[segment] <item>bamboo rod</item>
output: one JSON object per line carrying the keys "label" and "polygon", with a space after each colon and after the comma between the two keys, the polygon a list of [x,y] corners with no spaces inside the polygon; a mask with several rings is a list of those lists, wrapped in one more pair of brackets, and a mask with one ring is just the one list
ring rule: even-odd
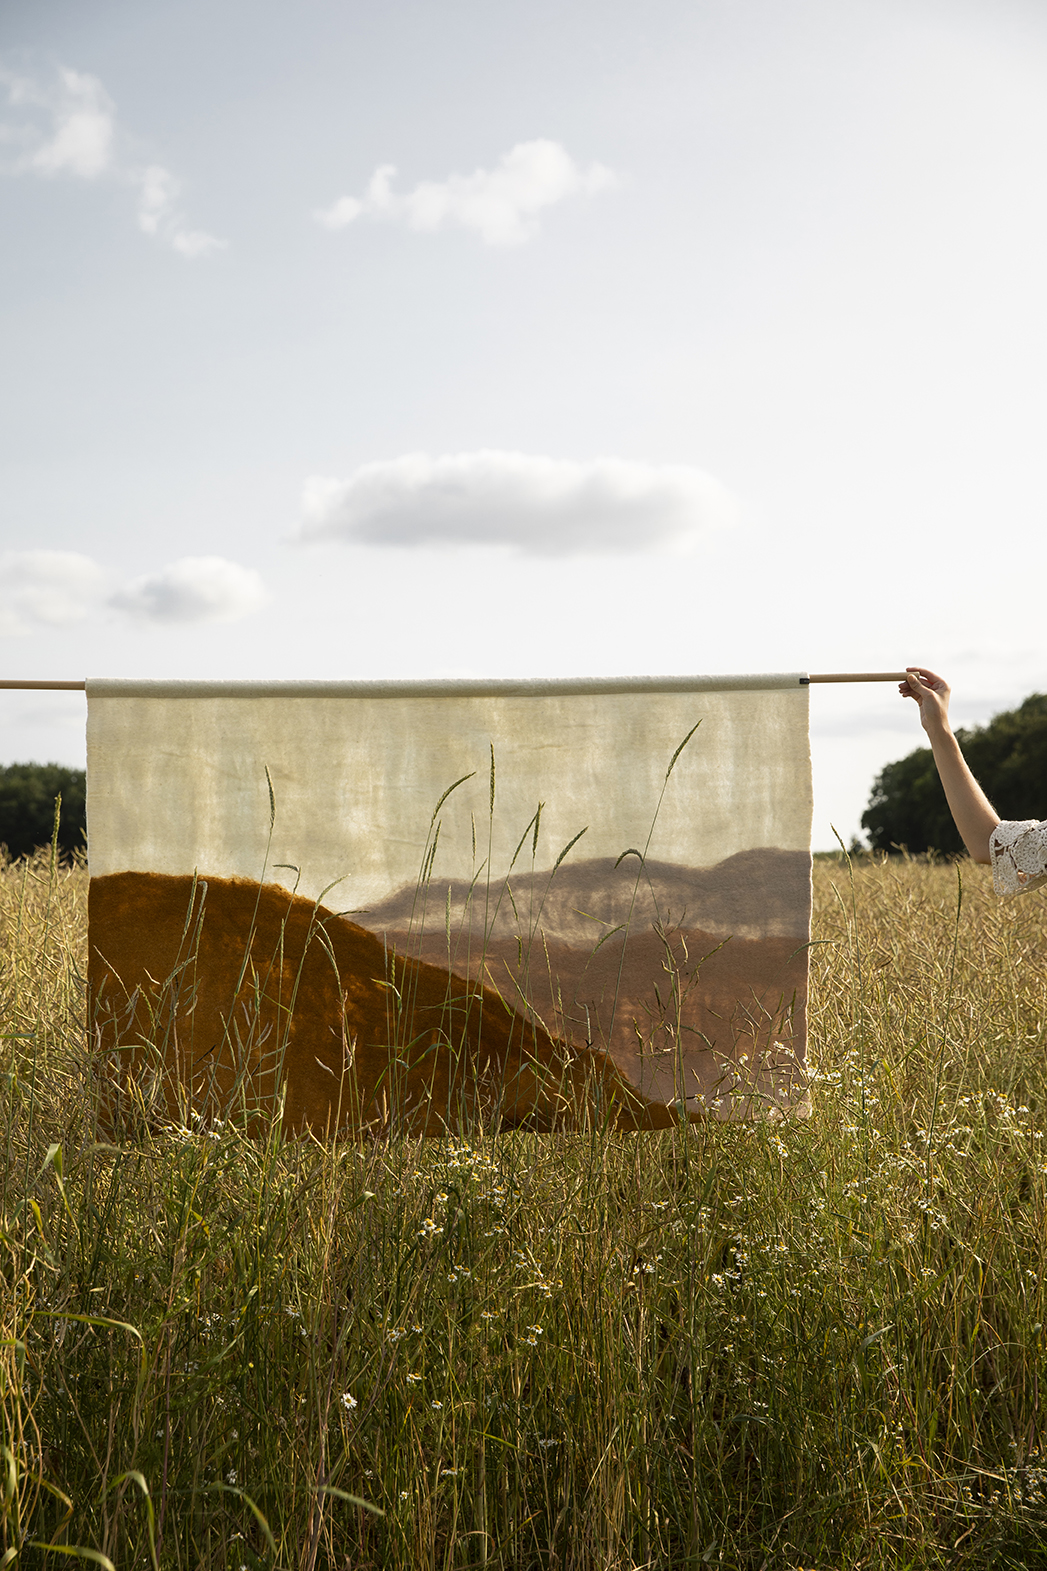
{"label": "bamboo rod", "polygon": [[[800,679],[802,685],[818,683],[853,683],[906,681],[907,672],[848,673],[832,673],[812,674]],[[40,681],[0,679],[0,690],[55,690],[86,691],[86,681]]]}

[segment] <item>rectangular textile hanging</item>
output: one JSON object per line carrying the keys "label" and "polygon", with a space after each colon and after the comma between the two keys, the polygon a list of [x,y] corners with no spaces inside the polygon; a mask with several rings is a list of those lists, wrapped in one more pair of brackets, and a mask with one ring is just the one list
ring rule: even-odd
{"label": "rectangular textile hanging", "polygon": [[283,1103],[285,1127],[435,1133],[481,1118],[540,1129],[575,1128],[603,1119],[620,1128],[661,1128],[684,1116],[742,1117],[803,1108],[812,816],[807,687],[799,675],[510,682],[276,683],[88,681],[88,834],[90,875],[90,983],[95,1033],[114,1090],[157,1097],[170,1114],[221,1115]]}

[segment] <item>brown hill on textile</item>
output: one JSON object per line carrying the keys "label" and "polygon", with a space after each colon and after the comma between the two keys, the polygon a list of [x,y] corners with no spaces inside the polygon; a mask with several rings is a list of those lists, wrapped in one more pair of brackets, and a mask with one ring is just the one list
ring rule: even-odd
{"label": "brown hill on textile", "polygon": [[[759,847],[701,869],[638,858],[590,860],[541,872],[524,871],[498,883],[431,880],[421,900],[417,888],[404,888],[353,917],[405,955],[448,969],[496,990],[556,1041],[605,1051],[630,1084],[648,1098],[667,1104],[680,1098],[723,1116],[751,1115],[759,1107],[798,1108],[806,1099],[805,1051],[811,861],[807,854]],[[746,1107],[743,1085],[756,1101]]]}
{"label": "brown hill on textile", "polygon": [[478,1117],[539,1130],[576,1129],[605,1120],[620,1129],[667,1127],[677,1121],[674,1109],[639,1096],[604,1054],[562,1044],[514,1011],[494,990],[465,981],[439,966],[394,956],[374,934],[277,886],[240,880],[122,872],[91,880],[89,981],[96,1043],[107,1067],[106,1119],[115,1130],[123,1126],[129,1106],[159,1107],[169,1116],[185,1118],[191,1108],[207,1118],[272,1107],[283,1090],[285,1129],[380,1133],[391,1127],[429,1135],[467,1126]]}

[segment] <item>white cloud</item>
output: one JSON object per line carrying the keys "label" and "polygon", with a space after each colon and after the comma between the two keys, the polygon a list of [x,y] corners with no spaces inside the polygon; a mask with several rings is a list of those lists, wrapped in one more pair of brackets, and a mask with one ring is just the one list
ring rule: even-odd
{"label": "white cloud", "polygon": [[174,205],[179,189],[179,184],[173,175],[161,165],[149,165],[140,175],[138,221],[140,229],[146,234],[155,235],[159,233],[161,224],[166,221]]}
{"label": "white cloud", "polygon": [[165,239],[177,251],[190,260],[226,247],[226,243],[202,231],[189,230],[185,226],[185,219],[178,206],[181,184],[171,172],[162,166],[153,163],[131,177],[139,186],[138,224],[143,233]]}
{"label": "white cloud", "polygon": [[304,488],[300,538],[307,541],[335,539],[350,543],[408,546],[456,544],[510,546],[535,555],[691,549],[708,530],[732,522],[735,504],[726,489],[705,472],[689,466],[644,464],[611,458],[579,462],[516,453],[485,450],[437,457],[417,453],[361,466],[346,480],[312,477]]}
{"label": "white cloud", "polygon": [[117,122],[115,105],[97,77],[60,67],[55,81],[45,82],[0,68],[0,87],[6,87],[9,106],[25,112],[16,123],[0,124],[0,144],[15,149],[15,157],[3,167],[8,174],[64,175],[89,181],[107,176],[139,190],[138,221],[141,232],[164,242],[189,260],[223,249],[227,243],[203,231],[189,229],[177,202],[181,182],[160,164],[141,166],[128,158]]}
{"label": "white cloud", "polygon": [[85,618],[97,603],[103,586],[103,576],[98,566],[87,556],[66,551],[34,550],[17,552],[10,551],[0,555],[0,636],[17,636],[44,627],[61,627]]}
{"label": "white cloud", "polygon": [[190,230],[177,226],[169,236],[172,247],[183,256],[190,260],[208,255],[217,250],[225,250],[229,242],[217,238],[204,231]]}
{"label": "white cloud", "polygon": [[374,173],[362,198],[343,197],[313,215],[318,222],[332,230],[342,229],[362,216],[401,221],[414,230],[433,231],[452,223],[476,232],[490,245],[510,245],[524,242],[538,232],[540,211],[573,195],[594,193],[614,186],[618,179],[610,169],[595,163],[583,170],[557,141],[539,139],[515,145],[492,170],[479,169],[470,175],[452,174],[443,182],[423,182],[403,195],[393,191],[396,166],[383,164]]}
{"label": "white cloud", "polygon": [[23,166],[45,175],[67,173],[85,179],[95,179],[108,169],[112,161],[115,130],[115,107],[98,78],[61,67],[57,85],[47,90],[32,79],[3,73],[0,79],[7,84],[10,104],[44,111],[50,123],[46,131],[29,132],[25,140],[35,143],[24,157]]}
{"label": "white cloud", "polygon": [[229,622],[251,614],[267,604],[268,596],[260,575],[256,572],[220,557],[206,556],[179,559],[155,573],[144,575],[119,588],[109,599],[109,606],[138,619],[163,623]]}
{"label": "white cloud", "polygon": [[0,637],[22,635],[70,625],[109,609],[139,620],[161,623],[229,622],[253,613],[265,604],[269,597],[256,571],[218,557],[186,557],[130,582],[105,595],[108,574],[90,557],[67,551],[39,550],[0,553]]}

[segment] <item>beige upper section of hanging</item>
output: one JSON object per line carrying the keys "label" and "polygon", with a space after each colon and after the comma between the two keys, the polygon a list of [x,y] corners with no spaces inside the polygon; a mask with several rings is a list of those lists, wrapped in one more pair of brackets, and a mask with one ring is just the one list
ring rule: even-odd
{"label": "beige upper section of hanging", "polygon": [[[312,899],[340,879],[324,902],[336,909],[359,910],[417,880],[435,805],[453,781],[473,775],[444,802],[435,873],[466,877],[491,852],[491,873],[503,877],[540,801],[543,805],[536,856],[527,834],[527,867],[548,868],[578,831],[586,830],[570,858],[616,857],[631,846],[662,862],[701,868],[753,847],[808,851],[812,807],[808,731],[808,689],[797,675],[558,682],[343,684],[88,683],[88,820],[91,875],[129,870],[284,881]],[[695,724],[698,728],[665,780],[672,755]],[[268,771],[277,807],[271,841]],[[495,761],[495,808],[490,814],[492,747]]]}

